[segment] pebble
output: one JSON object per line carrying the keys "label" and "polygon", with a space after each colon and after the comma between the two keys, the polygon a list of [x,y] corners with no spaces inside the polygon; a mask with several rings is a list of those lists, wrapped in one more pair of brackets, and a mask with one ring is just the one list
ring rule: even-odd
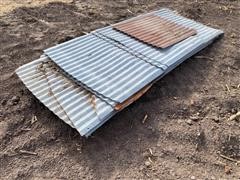
{"label": "pebble", "polygon": [[180,124],[184,121],[182,119],[178,119],[177,122],[179,124]]}
{"label": "pebble", "polygon": [[214,122],[219,123],[220,121],[218,117],[213,117],[211,118]]}
{"label": "pebble", "polygon": [[206,118],[209,119],[217,123],[220,121],[218,117],[215,115],[213,115]]}
{"label": "pebble", "polygon": [[119,173],[116,177],[116,179],[120,179],[121,177],[121,175]]}
{"label": "pebble", "polygon": [[150,167],[151,165],[152,164],[148,161],[145,161],[145,165],[146,167]]}
{"label": "pebble", "polygon": [[1,55],[0,58],[3,59],[9,59],[11,57],[7,55]]}
{"label": "pebble", "polygon": [[186,122],[188,125],[192,125],[193,123],[191,119],[187,119],[189,120],[186,120]]}
{"label": "pebble", "polygon": [[20,97],[18,96],[14,96],[10,99],[9,104],[10,105],[14,105],[18,104],[19,100],[20,102]]}
{"label": "pebble", "polygon": [[199,119],[199,117],[197,116],[191,116],[190,119],[194,121],[198,121]]}
{"label": "pebble", "polygon": [[192,177],[189,179],[194,180],[197,178],[195,176],[190,176]]}
{"label": "pebble", "polygon": [[141,171],[143,171],[144,167],[142,164],[139,169]]}
{"label": "pebble", "polygon": [[235,108],[231,109],[231,111],[234,115],[235,114],[237,113],[237,109],[233,109]]}
{"label": "pebble", "polygon": [[231,172],[231,167],[227,166],[226,167],[225,165],[224,170],[226,174],[230,174]]}
{"label": "pebble", "polygon": [[199,117],[200,113],[198,111],[197,113],[191,116],[190,115],[190,119],[194,121],[197,121],[201,118]]}

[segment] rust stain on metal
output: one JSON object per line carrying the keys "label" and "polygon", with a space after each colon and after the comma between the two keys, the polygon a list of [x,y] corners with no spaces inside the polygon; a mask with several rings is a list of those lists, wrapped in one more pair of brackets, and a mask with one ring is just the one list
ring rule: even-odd
{"label": "rust stain on metal", "polygon": [[94,94],[89,93],[90,100],[90,104],[91,104],[95,111],[97,111],[96,104],[96,99]]}
{"label": "rust stain on metal", "polygon": [[51,85],[48,78],[47,72],[48,70],[52,70],[53,73],[58,73],[58,71],[55,71],[54,67],[50,65],[52,65],[52,63],[48,61],[47,62],[43,62],[39,65],[38,65],[36,70],[39,72],[41,72],[46,80],[47,83],[49,88],[48,95],[54,98],[58,105],[58,107],[63,113],[64,111],[64,113],[70,122],[71,122],[70,118],[67,113],[62,106],[58,100],[59,99],[55,96],[51,87]]}
{"label": "rust stain on metal", "polygon": [[94,110],[94,112],[98,118],[100,117],[98,113],[96,100],[96,96],[90,92],[86,92],[88,93],[88,97],[90,97],[88,99],[91,105]]}
{"label": "rust stain on metal", "polygon": [[114,108],[115,110],[119,111],[123,109],[138,99],[144,94],[151,88],[152,84],[149,85],[145,87],[141,90],[135,94],[125,101],[116,105]]}
{"label": "rust stain on metal", "polygon": [[166,48],[179,42],[189,37],[197,34],[197,31],[195,29],[189,28],[166,19],[159,16],[153,15],[149,15],[144,17],[132,20],[114,25],[112,27],[117,30],[137,39],[138,40],[159,48]]}

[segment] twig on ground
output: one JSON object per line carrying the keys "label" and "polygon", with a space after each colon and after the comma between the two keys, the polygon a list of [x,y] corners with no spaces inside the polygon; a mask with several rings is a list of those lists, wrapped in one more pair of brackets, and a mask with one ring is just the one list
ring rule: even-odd
{"label": "twig on ground", "polygon": [[200,59],[205,59],[213,61],[215,59],[205,56],[196,56],[193,58]]}
{"label": "twig on ground", "polygon": [[153,152],[151,148],[149,148],[149,151],[152,156],[153,156]]}
{"label": "twig on ground", "polygon": [[153,163],[153,162],[150,157],[148,157],[148,161],[151,163]]}
{"label": "twig on ground", "polygon": [[219,156],[223,158],[236,163],[237,165],[240,164],[240,161],[237,160],[230,157],[226,156],[222,154],[219,154]]}
{"label": "twig on ground", "polygon": [[232,121],[240,117],[240,111],[235,114],[231,116],[230,117],[228,120],[228,121]]}
{"label": "twig on ground", "polygon": [[37,120],[37,118],[34,114],[31,120],[31,124],[34,124]]}
{"label": "twig on ground", "polygon": [[37,155],[37,153],[29,151],[23,150],[18,151],[23,154],[33,155]]}
{"label": "twig on ground", "polygon": [[134,14],[131,10],[127,9],[128,12],[132,14]]}
{"label": "twig on ground", "polygon": [[22,131],[31,131],[31,128],[21,128]]}
{"label": "twig on ground", "polygon": [[229,86],[227,84],[225,85],[228,92],[230,93],[231,92]]}
{"label": "twig on ground", "polygon": [[143,125],[145,123],[148,117],[147,113],[144,117],[144,119],[142,121]]}

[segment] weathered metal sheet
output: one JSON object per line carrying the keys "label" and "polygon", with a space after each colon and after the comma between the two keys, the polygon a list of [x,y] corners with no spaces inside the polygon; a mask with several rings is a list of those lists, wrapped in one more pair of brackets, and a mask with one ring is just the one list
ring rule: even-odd
{"label": "weathered metal sheet", "polygon": [[[162,77],[183,61],[208,45],[217,37],[224,32],[214,29],[180,16],[167,9],[162,10],[150,13],[178,24],[185,27],[195,29],[198,33],[167,48],[156,48],[120,32],[113,29],[111,26],[97,30],[89,34],[55,46],[44,51],[46,53],[41,58],[21,67],[16,70],[17,74],[28,88],[39,100],[59,117],[71,126],[77,129],[81,135],[88,136],[117,112],[123,109],[137,99],[150,88],[155,81]],[[147,15],[142,15],[133,19],[141,19]],[[132,19],[124,21],[127,22]]]}
{"label": "weathered metal sheet", "polygon": [[108,42],[92,34],[84,37],[75,42],[66,45],[61,47],[57,47],[54,49],[46,50],[45,52],[57,65],[79,82],[80,82],[86,87],[93,92],[117,103],[121,103],[150,83],[161,75],[165,71],[143,60],[136,54],[127,52],[119,47]]}
{"label": "weathered metal sheet", "polygon": [[16,71],[17,74],[29,90],[47,107],[55,114],[61,119],[74,128],[76,128],[80,134],[84,136],[88,136],[112,116],[117,112],[109,105],[105,102],[97,97],[93,94],[82,87],[78,85],[73,81],[60,72],[57,67],[55,67],[51,60],[46,57],[42,56],[41,58],[18,68]]}
{"label": "weathered metal sheet", "polygon": [[119,23],[117,24],[112,26],[113,28],[122,32],[139,40],[149,44],[153,46],[161,48],[165,48],[170,46],[183,40],[193,35],[197,34],[196,30],[188,27],[183,26],[174,22],[161,17],[156,15],[151,14],[141,18],[130,20],[126,22]]}
{"label": "weathered metal sheet", "polygon": [[182,17],[166,9],[164,9],[154,13],[155,16],[158,16],[180,25],[197,30],[197,35],[188,38],[168,48],[162,49],[150,46],[113,29],[112,27],[108,27],[101,29],[82,37],[74,39],[70,41],[45,50],[45,53],[61,68],[81,84],[100,97],[103,96],[107,101],[112,101],[116,103],[121,103],[125,101],[131,96],[150,83],[159,77],[162,77],[164,73],[168,72],[188,57],[202,49],[203,47],[223,32],[213,29],[191,20]]}
{"label": "weathered metal sheet", "polygon": [[[182,25],[186,27],[195,29],[197,32],[197,34],[186,39],[170,47],[164,49],[151,47],[145,43],[138,41],[134,38],[115,30],[110,26],[94,31],[95,34],[99,34],[99,36],[104,36],[109,42],[114,43],[119,42],[125,47],[137,52],[143,56],[146,57],[145,60],[161,68],[164,65],[168,67],[168,70],[176,64],[180,63],[185,60],[189,57],[198,52],[205,47],[210,43],[216,38],[222,34],[223,34],[223,31],[212,28],[204,25],[176,14],[172,11],[168,9],[161,9],[161,10],[148,14],[153,14],[174,22],[178,24]],[[132,19],[140,19],[146,15],[141,15]],[[127,23],[130,20],[126,20]]]}

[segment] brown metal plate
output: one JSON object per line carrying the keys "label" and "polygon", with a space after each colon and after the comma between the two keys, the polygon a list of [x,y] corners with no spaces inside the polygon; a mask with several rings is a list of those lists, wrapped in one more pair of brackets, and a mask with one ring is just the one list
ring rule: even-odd
{"label": "brown metal plate", "polygon": [[112,26],[113,28],[139,40],[159,48],[166,48],[179,42],[187,38],[196,34],[197,34],[196,30],[194,29],[183,26],[171,21],[155,15],[150,15],[146,16],[141,18],[142,19],[139,18],[125,22],[117,24]]}

